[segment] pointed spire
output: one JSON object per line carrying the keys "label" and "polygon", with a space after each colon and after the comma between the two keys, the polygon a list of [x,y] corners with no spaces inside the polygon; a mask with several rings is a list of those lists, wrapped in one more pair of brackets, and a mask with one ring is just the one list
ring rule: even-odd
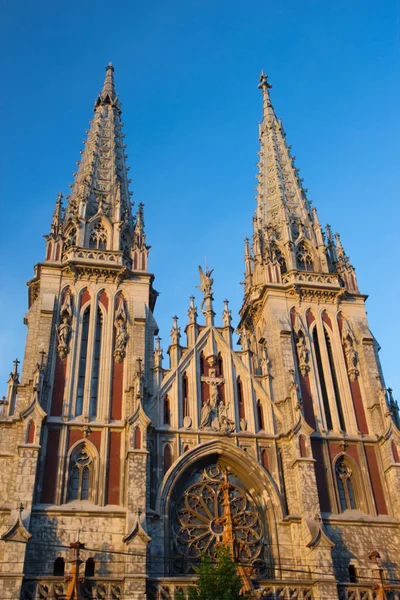
{"label": "pointed spire", "polygon": [[224,327],[231,327],[231,323],[232,319],[231,312],[229,308],[229,302],[226,298],[224,301],[224,309],[222,315],[222,316]]}
{"label": "pointed spire", "polygon": [[144,231],[144,204],[140,202],[136,216],[136,221],[134,231],[134,247],[140,249],[144,248],[145,244],[145,239],[146,239]]}
{"label": "pointed spire", "polygon": [[[130,199],[128,171],[124,140],[125,136],[122,131],[121,111],[114,83],[114,68],[110,63],[106,70],[106,75],[102,91],[95,104],[94,113],[78,165],[65,213],[64,228],[67,245],[82,248],[91,240],[95,245],[100,243],[108,250],[123,252],[123,262],[129,267],[131,262],[130,250],[133,242],[134,226]],[[68,234],[74,229],[75,241],[71,244]],[[113,227],[112,236],[107,224],[107,220]],[[96,225],[97,231],[92,239],[92,229]],[[97,217],[94,223],[92,217]]]}
{"label": "pointed spire", "polygon": [[101,94],[101,98],[104,99],[108,96],[112,100],[116,99],[116,95],[114,81],[114,68],[111,62],[106,66],[106,75]]}
{"label": "pointed spire", "polygon": [[263,124],[272,122],[272,120],[276,118],[272,105],[269,93],[269,89],[273,87],[268,81],[268,76],[262,70],[260,77],[258,88],[262,90],[263,102]]}
{"label": "pointed spire", "polygon": [[62,234],[63,230],[63,206],[62,202],[63,200],[63,196],[60,192],[57,197],[56,205],[52,220],[50,236],[55,240],[60,238]]}

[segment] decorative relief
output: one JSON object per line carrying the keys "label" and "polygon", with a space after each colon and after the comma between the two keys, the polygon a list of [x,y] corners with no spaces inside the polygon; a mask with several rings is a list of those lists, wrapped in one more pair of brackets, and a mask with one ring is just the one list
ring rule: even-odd
{"label": "decorative relief", "polygon": [[71,326],[72,318],[72,305],[71,307],[72,298],[71,293],[69,289],[67,289],[60,311],[60,316],[61,322],[57,328],[57,333],[58,341],[57,350],[59,355],[61,359],[64,359],[68,353],[69,349],[68,346],[72,328]]}
{"label": "decorative relief", "polygon": [[257,570],[262,561],[264,552],[264,539],[262,522],[257,508],[252,498],[232,472],[223,470],[219,464],[208,465],[204,470],[197,471],[194,475],[192,483],[186,488],[178,503],[174,528],[174,539],[176,551],[181,558],[175,561],[175,569],[180,572],[192,572],[205,552],[209,553],[213,556],[216,548],[222,543],[226,536],[225,527],[232,531],[235,556],[242,564]]}

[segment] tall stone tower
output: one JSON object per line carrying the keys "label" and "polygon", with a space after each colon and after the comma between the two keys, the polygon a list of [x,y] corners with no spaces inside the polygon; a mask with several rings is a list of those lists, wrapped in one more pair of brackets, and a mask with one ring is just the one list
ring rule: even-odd
{"label": "tall stone tower", "polygon": [[234,350],[232,319],[228,301],[224,301],[220,324],[216,324],[212,270],[200,268],[200,309],[191,296],[184,336],[174,316],[166,365],[153,314],[156,296],[148,264],[142,204],[132,218],[119,100],[114,88],[113,67],[109,64],[65,211],[58,196],[43,262],[38,264],[29,287],[28,333],[22,375],[16,361],[8,383],[8,393],[0,408],[0,599],[44,600],[55,599],[173,600],[178,590],[189,591],[202,555],[228,543],[245,587],[254,598],[350,599],[399,598],[400,496],[400,436],[397,406],[384,383],[378,357],[378,346],[368,327],[364,297],[358,290],[356,275],[337,234],[323,230],[303,188],[281,124],[271,106],[267,76],[261,75],[260,86],[263,98],[257,202],[252,243],[245,241],[245,292],[238,328],[241,350]]}

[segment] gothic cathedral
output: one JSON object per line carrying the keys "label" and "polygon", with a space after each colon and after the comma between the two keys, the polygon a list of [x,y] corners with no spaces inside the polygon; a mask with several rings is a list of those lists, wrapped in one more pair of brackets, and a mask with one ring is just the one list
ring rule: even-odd
{"label": "gothic cathedral", "polygon": [[244,298],[237,327],[241,350],[234,350],[232,319],[227,300],[216,324],[212,271],[199,269],[200,307],[191,297],[183,333],[175,317],[165,361],[154,314],[157,296],[149,266],[142,203],[132,215],[120,103],[114,87],[114,67],[109,64],[66,207],[58,196],[42,262],[36,265],[29,285],[29,307],[25,320],[28,330],[22,370],[15,362],[0,409],[0,599],[36,600],[55,599],[173,600],[178,589],[187,595],[202,555],[226,542],[252,597],[270,599],[347,599],[400,598],[400,436],[398,406],[385,386],[378,356],[379,347],[369,328],[363,295],[338,234],[322,226],[306,195],[282,126],[271,105],[269,80],[262,73],[259,86],[263,99],[256,206],[252,239],[245,241]]}

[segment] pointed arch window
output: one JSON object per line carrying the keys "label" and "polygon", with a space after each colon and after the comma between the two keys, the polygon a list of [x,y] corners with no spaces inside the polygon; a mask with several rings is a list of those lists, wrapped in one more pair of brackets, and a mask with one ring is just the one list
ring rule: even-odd
{"label": "pointed arch window", "polygon": [[239,418],[241,419],[245,419],[245,409],[243,393],[243,385],[239,375],[236,382],[237,386],[237,388],[238,408],[239,414]]}
{"label": "pointed arch window", "polygon": [[263,407],[260,400],[257,400],[257,414],[258,428],[260,431],[265,430],[264,416]]}
{"label": "pointed arch window", "polygon": [[102,310],[98,307],[96,318],[95,334],[93,358],[93,362],[91,380],[90,410],[90,417],[97,417],[98,392],[99,388],[100,366],[103,320]]}
{"label": "pointed arch window", "polygon": [[90,235],[89,242],[89,247],[97,249],[107,249],[107,235],[106,230],[104,226],[101,222],[97,222],[97,223],[93,225]]}
{"label": "pointed arch window", "polygon": [[93,461],[92,457],[84,446],[82,446],[71,456],[70,472],[69,501],[78,500],[90,500],[91,485],[93,470]]}
{"label": "pointed arch window", "polygon": [[339,497],[339,501],[341,512],[343,512],[348,509],[354,509],[358,508],[354,486],[354,478],[353,471],[344,457],[342,457],[337,461],[335,470]]}
{"label": "pointed arch window", "polygon": [[217,363],[218,367],[218,375],[219,377],[223,377],[224,370],[223,367],[223,360],[220,352],[218,355]]}
{"label": "pointed arch window", "polygon": [[138,425],[135,429],[134,438],[134,445],[135,449],[141,449],[141,430],[139,426]]}
{"label": "pointed arch window", "polygon": [[85,567],[85,577],[94,577],[95,573],[95,562],[94,558],[90,557],[86,560]]}
{"label": "pointed arch window", "polygon": [[163,468],[164,474],[168,471],[172,464],[172,453],[171,448],[169,444],[166,444],[164,448],[163,459]]}
{"label": "pointed arch window", "polygon": [[296,255],[297,265],[299,269],[307,271],[313,271],[313,262],[311,252],[308,247],[304,242],[301,242],[297,248]]}
{"label": "pointed arch window", "polygon": [[188,378],[186,372],[185,372],[182,377],[182,385],[183,407],[183,418],[189,416],[188,395]]}
{"label": "pointed arch window", "polygon": [[314,347],[317,366],[318,376],[322,397],[325,415],[326,423],[328,430],[332,430],[332,420],[327,391],[324,373],[322,363],[321,354],[317,330],[314,326],[313,333],[313,343]]}
{"label": "pointed arch window", "polygon": [[170,401],[168,395],[166,395],[164,399],[163,406],[163,410],[164,414],[163,416],[164,424],[166,425],[170,425],[171,420],[170,405]]}
{"label": "pointed arch window", "polygon": [[53,575],[63,577],[65,573],[65,561],[63,557],[57,557],[55,561],[54,562],[53,571]]}
{"label": "pointed arch window", "polygon": [[281,250],[278,246],[274,246],[273,249],[273,255],[274,259],[278,264],[280,268],[281,274],[282,275],[286,273],[287,272],[287,268],[285,259],[284,255]]}
{"label": "pointed arch window", "polygon": [[261,463],[264,469],[268,471],[269,471],[269,460],[268,451],[265,449],[264,448],[261,452]]}
{"label": "pointed arch window", "polygon": [[324,326],[325,339],[327,350],[330,369],[333,386],[338,414],[340,426],[343,431],[346,431],[344,416],[342,407],[340,395],[333,354],[331,340],[326,327]]}
{"label": "pointed arch window", "polygon": [[80,354],[79,362],[78,381],[76,408],[75,415],[78,416],[82,415],[86,372],[87,354],[89,330],[90,312],[90,307],[87,307],[83,315]]}

